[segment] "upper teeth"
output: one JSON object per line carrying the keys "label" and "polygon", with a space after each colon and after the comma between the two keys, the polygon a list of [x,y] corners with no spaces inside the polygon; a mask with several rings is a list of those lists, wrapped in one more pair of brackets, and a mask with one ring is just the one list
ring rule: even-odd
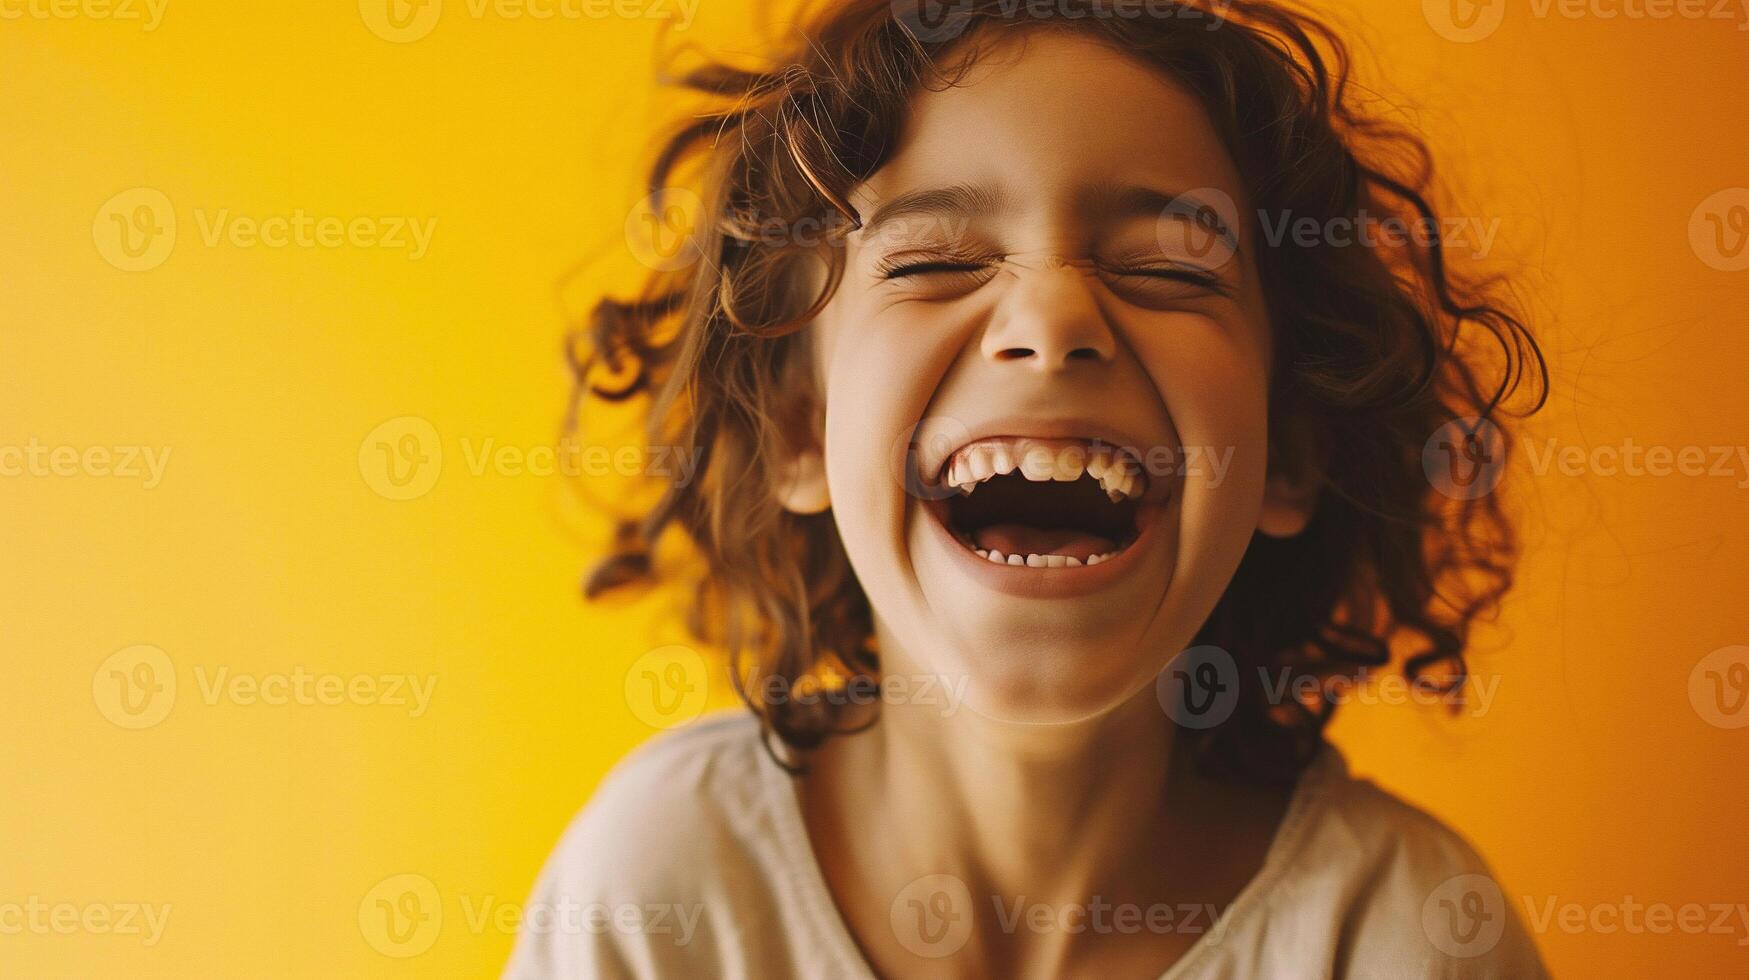
{"label": "upper teeth", "polygon": [[1011,473],[1018,469],[1027,480],[1038,482],[1079,480],[1084,474],[1097,479],[1112,501],[1139,496],[1145,484],[1133,459],[1112,447],[1074,442],[991,438],[961,448],[950,457],[946,467],[946,483],[965,493],[994,476]]}

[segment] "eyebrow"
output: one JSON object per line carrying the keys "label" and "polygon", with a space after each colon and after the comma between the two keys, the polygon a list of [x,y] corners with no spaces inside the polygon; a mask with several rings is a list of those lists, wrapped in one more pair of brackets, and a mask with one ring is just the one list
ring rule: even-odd
{"label": "eyebrow", "polygon": [[1103,181],[1082,188],[1076,195],[1076,207],[1084,213],[1100,218],[1124,218],[1145,215],[1159,215],[1182,196],[1145,186]]}
{"label": "eyebrow", "polygon": [[871,237],[883,226],[904,217],[924,215],[970,218],[987,214],[1000,209],[1005,202],[1005,196],[999,191],[986,186],[962,183],[940,188],[928,188],[901,194],[879,205],[861,227],[860,232],[865,239]]}

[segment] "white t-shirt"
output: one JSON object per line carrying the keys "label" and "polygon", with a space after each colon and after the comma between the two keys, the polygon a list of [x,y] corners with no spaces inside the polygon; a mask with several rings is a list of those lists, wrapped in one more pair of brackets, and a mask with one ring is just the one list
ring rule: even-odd
{"label": "white t-shirt", "polygon": [[[511,978],[874,978],[834,905],[805,827],[793,780],[766,755],[751,714],[738,712],[707,718],[652,740],[617,766],[569,828],[539,878],[505,976]],[[1161,980],[1222,977],[1310,978],[1545,977],[1534,945],[1481,858],[1461,838],[1430,816],[1349,773],[1339,753],[1331,746],[1304,772],[1259,873]],[[943,942],[941,931],[909,941]]]}

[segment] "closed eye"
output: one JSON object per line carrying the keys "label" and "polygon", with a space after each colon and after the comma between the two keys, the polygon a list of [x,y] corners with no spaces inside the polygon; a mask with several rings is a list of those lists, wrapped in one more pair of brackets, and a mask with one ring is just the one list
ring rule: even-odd
{"label": "closed eye", "polygon": [[891,280],[936,273],[971,273],[980,271],[985,267],[981,264],[952,261],[941,261],[937,260],[906,263],[879,270],[882,278]]}
{"label": "closed eye", "polygon": [[1124,277],[1177,282],[1208,290],[1224,296],[1230,295],[1231,288],[1221,277],[1209,271],[1189,266],[1171,265],[1167,266],[1106,266],[1105,271],[1111,275]]}

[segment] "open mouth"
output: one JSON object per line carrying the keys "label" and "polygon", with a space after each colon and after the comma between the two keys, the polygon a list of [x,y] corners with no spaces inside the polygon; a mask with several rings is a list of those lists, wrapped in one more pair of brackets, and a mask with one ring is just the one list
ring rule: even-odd
{"label": "open mouth", "polygon": [[937,482],[957,489],[957,494],[932,504],[933,513],[962,545],[987,561],[1000,565],[1052,568],[1094,566],[1121,554],[1138,536],[1138,511],[1149,484],[1141,465],[1125,451],[1088,439],[985,438],[958,449],[943,464]]}

